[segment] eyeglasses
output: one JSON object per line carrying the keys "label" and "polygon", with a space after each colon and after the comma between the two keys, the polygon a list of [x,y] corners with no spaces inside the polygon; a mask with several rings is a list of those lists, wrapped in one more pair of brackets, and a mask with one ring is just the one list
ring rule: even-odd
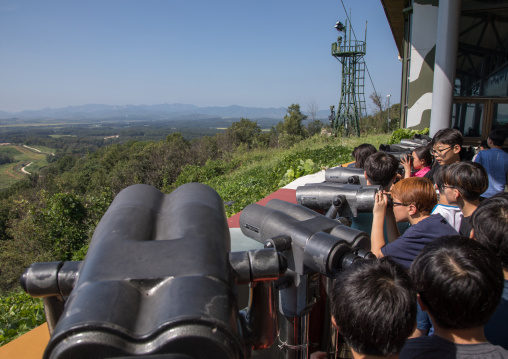
{"label": "eyeglasses", "polygon": [[436,155],[436,154],[441,156],[443,153],[443,151],[447,150],[453,147],[454,146],[448,146],[450,147],[439,149],[433,149],[431,150],[431,154]]}
{"label": "eyeglasses", "polygon": [[399,202],[392,201],[393,206],[407,206],[410,204],[406,204]]}
{"label": "eyeglasses", "polygon": [[449,188],[456,189],[456,187],[455,186],[445,185],[440,186],[443,188]]}

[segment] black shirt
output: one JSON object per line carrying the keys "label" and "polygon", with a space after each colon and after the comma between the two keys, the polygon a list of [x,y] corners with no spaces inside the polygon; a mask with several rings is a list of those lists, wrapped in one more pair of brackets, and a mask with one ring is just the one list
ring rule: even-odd
{"label": "black shirt", "polygon": [[467,217],[462,216],[462,218],[459,230],[460,235],[468,238],[470,237],[470,233],[472,228],[470,222],[470,217],[471,216]]}

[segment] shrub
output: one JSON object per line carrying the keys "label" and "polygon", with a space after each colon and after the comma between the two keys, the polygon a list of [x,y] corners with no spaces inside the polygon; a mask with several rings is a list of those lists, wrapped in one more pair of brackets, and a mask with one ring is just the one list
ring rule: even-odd
{"label": "shrub", "polygon": [[10,292],[0,298],[0,346],[5,344],[31,330],[46,321],[42,299],[38,298],[31,298],[28,294],[21,292]]}
{"label": "shrub", "polygon": [[403,139],[411,139],[417,134],[429,135],[429,128],[426,128],[422,130],[413,130],[405,128],[401,128],[403,129],[398,129],[393,132],[389,140],[388,139],[388,144],[394,144],[399,143]]}

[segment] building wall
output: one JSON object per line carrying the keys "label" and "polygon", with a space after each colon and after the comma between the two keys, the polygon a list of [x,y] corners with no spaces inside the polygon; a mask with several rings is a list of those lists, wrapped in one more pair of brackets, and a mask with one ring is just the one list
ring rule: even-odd
{"label": "building wall", "polygon": [[413,7],[411,37],[410,62],[408,78],[408,90],[406,128],[421,129],[430,126],[430,117],[432,101],[433,79],[433,74],[436,45],[436,37],[438,13],[438,0],[414,0]]}

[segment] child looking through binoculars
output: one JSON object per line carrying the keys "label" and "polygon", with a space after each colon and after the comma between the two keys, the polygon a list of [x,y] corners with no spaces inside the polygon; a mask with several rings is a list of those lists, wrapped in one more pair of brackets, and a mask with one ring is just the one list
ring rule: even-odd
{"label": "child looking through binoculars", "polygon": [[[427,178],[414,177],[405,179],[394,184],[391,190],[391,195],[394,218],[386,215],[389,202],[388,192],[381,191],[376,194],[373,212],[373,220],[371,236],[371,251],[378,257],[390,256],[396,262],[408,268],[414,259],[426,244],[444,235],[458,235],[457,231],[439,214],[431,215],[431,211],[437,202],[437,196],[433,185]],[[412,225],[401,236],[397,236],[396,222],[408,222]],[[383,230],[383,224],[386,216],[387,226],[391,226],[394,230],[386,231],[392,235],[386,245]]]}
{"label": "child looking through binoculars", "polygon": [[[404,168],[404,178],[417,177],[423,177],[426,173],[430,171],[432,163],[432,156],[428,147],[426,146],[421,146],[412,151],[411,155],[402,158],[400,161]],[[412,174],[412,168],[418,171]]]}

